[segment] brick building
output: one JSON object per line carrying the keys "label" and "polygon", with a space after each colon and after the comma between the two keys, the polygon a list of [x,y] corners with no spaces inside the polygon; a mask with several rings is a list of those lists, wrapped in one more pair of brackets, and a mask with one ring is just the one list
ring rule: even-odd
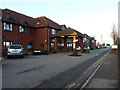
{"label": "brick building", "polygon": [[96,41],[94,37],[90,37],[90,36],[86,34],[82,34],[84,35],[83,42],[84,47],[85,46],[89,46],[91,50],[92,49],[95,49],[96,47]]}
{"label": "brick building", "polygon": [[[70,51],[74,50],[73,49],[73,37],[75,36],[77,40],[76,45],[76,46],[80,46],[81,48],[81,52],[83,52],[83,34],[69,27],[63,30],[64,31],[59,31],[59,32],[51,36],[53,37],[50,38],[53,38],[55,42],[54,41],[55,45],[54,43],[55,47],[54,45],[56,51],[59,52],[61,52],[61,50],[65,52]],[[63,40],[62,41],[62,42],[59,41]]]}
{"label": "brick building", "polygon": [[[8,46],[12,44],[21,44],[23,47],[25,51],[25,53],[28,53],[29,51],[40,50],[45,50],[49,51],[51,47],[53,47],[55,46],[55,38],[54,40],[53,36],[59,34],[60,32],[67,33],[72,32],[70,31],[77,33],[78,42],[75,44],[81,46],[83,49],[83,41],[84,35],[81,33],[77,31],[70,28],[68,28],[64,25],[59,25],[59,24],[44,16],[35,18],[30,17],[14,11],[8,9],[4,9],[3,11],[2,9],[2,52],[5,53]],[[63,42],[66,43],[67,47],[69,47],[65,49],[67,50],[59,49],[59,51],[72,51],[72,46],[73,42],[71,41],[73,40],[69,35],[69,39],[68,37],[65,41],[63,38],[59,38],[58,42],[61,42],[56,44],[57,45],[59,46],[61,43],[61,48],[64,47]],[[27,48],[28,44],[29,45],[33,47],[30,49]]]}

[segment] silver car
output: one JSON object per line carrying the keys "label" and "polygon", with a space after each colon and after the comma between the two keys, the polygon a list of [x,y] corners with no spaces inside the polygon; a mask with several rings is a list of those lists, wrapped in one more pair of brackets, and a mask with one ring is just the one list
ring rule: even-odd
{"label": "silver car", "polygon": [[79,51],[81,50],[81,47],[80,46],[76,46],[76,50]]}
{"label": "silver car", "polygon": [[24,55],[22,46],[21,45],[13,44],[14,45],[10,45],[8,48],[7,53],[7,58],[9,58],[11,56],[21,56],[22,59]]}
{"label": "silver car", "polygon": [[90,52],[90,47],[89,46],[85,46],[84,49],[85,52]]}

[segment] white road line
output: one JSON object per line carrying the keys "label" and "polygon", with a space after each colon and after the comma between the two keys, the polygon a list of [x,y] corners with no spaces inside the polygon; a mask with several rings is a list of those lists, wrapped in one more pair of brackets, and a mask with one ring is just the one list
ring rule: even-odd
{"label": "white road line", "polygon": [[74,83],[70,85],[69,88],[71,88],[77,83]]}
{"label": "white road line", "polygon": [[[90,71],[92,68],[96,68],[94,71],[87,80],[86,82],[85,80],[85,82],[82,86],[80,90],[82,90],[84,87],[85,89],[85,87],[90,80],[100,67],[103,63],[105,61],[105,57],[110,53],[110,51],[102,57],[96,62],[92,65],[85,71],[84,72],[83,74],[87,74],[89,69]],[[68,88],[68,90],[74,86],[75,85],[76,87],[76,84],[79,84],[77,86],[81,85],[80,84],[80,83],[75,83],[77,82],[70,84],[65,88]],[[96,56],[100,55],[98,54],[94,55]]]}
{"label": "white road line", "polygon": [[[94,67],[97,67],[94,72],[93,72],[87,80],[82,86],[80,90],[83,90],[89,82],[94,75],[98,70],[103,63],[104,63],[105,59],[104,60],[105,56],[106,56],[111,52],[108,52],[108,53],[104,55],[104,58]],[[99,63],[100,63],[100,64],[99,65]],[[99,66],[97,66],[97,65],[98,65]]]}
{"label": "white road line", "polygon": [[103,63],[104,61],[101,62],[101,63],[92,74],[84,84],[81,88],[80,90],[82,90],[84,87],[85,89],[85,87],[94,75]]}

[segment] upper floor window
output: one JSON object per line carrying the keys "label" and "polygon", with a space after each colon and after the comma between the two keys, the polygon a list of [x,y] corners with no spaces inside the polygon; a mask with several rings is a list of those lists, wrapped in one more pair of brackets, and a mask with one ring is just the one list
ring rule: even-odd
{"label": "upper floor window", "polygon": [[12,24],[8,23],[4,23],[4,30],[7,30],[12,31]]}
{"label": "upper floor window", "polygon": [[37,24],[40,24],[40,21],[38,21]]}
{"label": "upper floor window", "polygon": [[0,21],[2,19],[1,15],[0,17]]}
{"label": "upper floor window", "polygon": [[54,29],[52,29],[52,34],[56,34],[56,30]]}
{"label": "upper floor window", "polygon": [[25,32],[25,28],[23,26],[19,26],[19,31],[21,32]]}

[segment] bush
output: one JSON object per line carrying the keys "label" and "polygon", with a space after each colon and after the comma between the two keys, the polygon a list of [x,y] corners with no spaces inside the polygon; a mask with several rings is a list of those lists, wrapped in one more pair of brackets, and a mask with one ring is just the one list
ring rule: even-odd
{"label": "bush", "polygon": [[94,50],[94,48],[90,47],[90,50]]}
{"label": "bush", "polygon": [[50,53],[46,50],[41,50],[41,53],[39,54],[44,55],[48,55]]}
{"label": "bush", "polygon": [[32,55],[34,53],[32,52],[28,52],[28,55]]}
{"label": "bush", "polygon": [[52,47],[51,46],[50,51],[52,54],[57,53],[54,47]]}

